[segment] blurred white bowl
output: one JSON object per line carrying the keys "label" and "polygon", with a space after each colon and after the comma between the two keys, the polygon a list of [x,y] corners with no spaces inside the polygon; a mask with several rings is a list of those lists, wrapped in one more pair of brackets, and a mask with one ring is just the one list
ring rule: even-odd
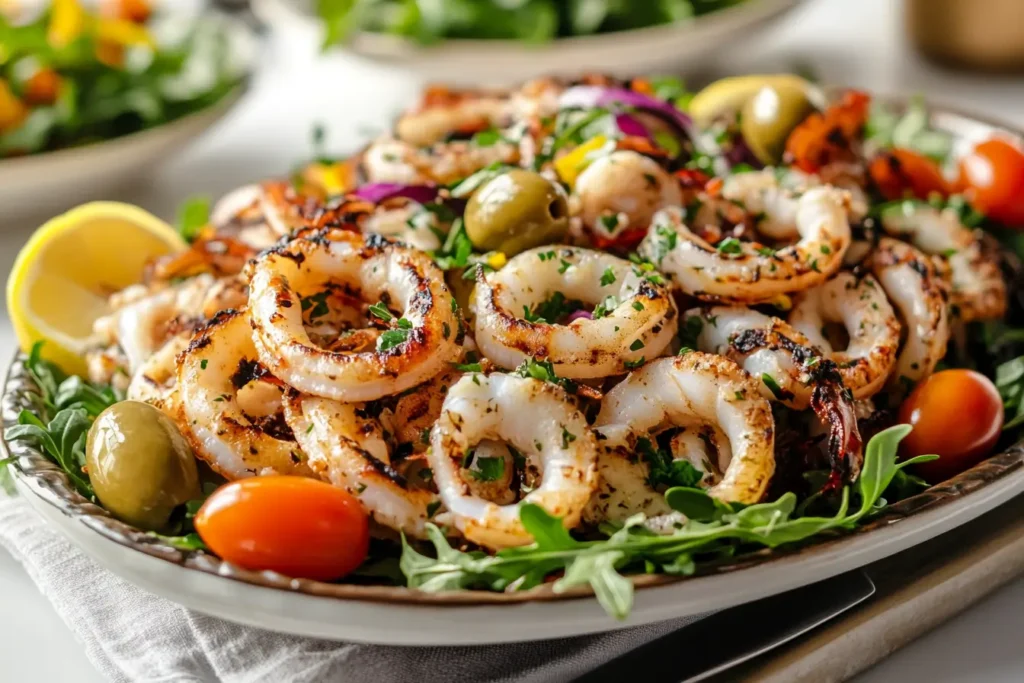
{"label": "blurred white bowl", "polygon": [[0,214],[6,219],[40,213],[60,211],[86,199],[104,198],[124,187],[137,183],[173,155],[227,114],[247,88],[242,84],[210,107],[153,128],[104,141],[77,147],[0,160]]}
{"label": "blurred white bowl", "polygon": [[[384,34],[360,33],[343,50],[397,66],[425,80],[465,86],[507,86],[541,75],[578,74],[585,72],[601,72],[624,76],[669,71],[692,70],[706,63],[719,51],[735,47],[740,39],[746,39],[806,0],[748,0],[740,4],[701,16],[690,21],[633,30],[558,39],[546,44],[533,45],[511,40],[450,39],[436,45],[422,46],[404,38]],[[270,26],[287,21],[304,23],[322,37],[318,20],[310,10],[311,2],[299,0],[253,0],[254,11]]]}

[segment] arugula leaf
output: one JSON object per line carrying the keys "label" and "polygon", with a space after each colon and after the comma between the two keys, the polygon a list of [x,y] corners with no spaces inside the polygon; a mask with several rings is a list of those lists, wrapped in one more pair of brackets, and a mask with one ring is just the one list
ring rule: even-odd
{"label": "arugula leaf", "polygon": [[696,558],[721,556],[802,541],[832,529],[848,529],[868,513],[878,510],[882,494],[910,461],[896,463],[898,444],[910,432],[907,425],[897,425],[874,436],[867,446],[862,474],[855,486],[861,498],[859,509],[850,514],[851,488],[843,488],[839,509],[830,517],[802,517],[797,514],[796,495],[790,492],[771,502],[746,506],[718,501],[701,489],[678,487],[669,489],[665,497],[670,506],[688,516],[688,520],[670,534],[653,534],[644,527],[643,514],[633,517],[603,540],[581,541],[572,537],[560,520],[533,504],[520,505],[520,520],[535,540],[531,545],[505,549],[490,557],[480,553],[465,553],[452,549],[436,526],[428,524],[428,535],[436,554],[434,559],[418,552],[404,540],[400,565],[409,585],[430,592],[474,587],[500,591],[527,589],[540,584],[550,574],[563,570],[564,574],[552,587],[558,593],[576,585],[589,584],[607,613],[623,619],[632,607],[633,585],[622,573],[632,567],[678,574],[690,574],[696,569]]}
{"label": "arugula leaf", "polygon": [[42,358],[42,342],[38,342],[32,348],[25,362],[26,370],[39,389],[30,395],[35,410],[23,410],[19,415],[18,424],[7,429],[4,436],[11,441],[23,441],[33,445],[65,472],[76,489],[85,497],[92,499],[94,494],[87,475],[83,469],[85,465],[85,446],[88,431],[97,414],[122,398],[112,387],[94,385],[76,376],[68,376],[56,365]]}

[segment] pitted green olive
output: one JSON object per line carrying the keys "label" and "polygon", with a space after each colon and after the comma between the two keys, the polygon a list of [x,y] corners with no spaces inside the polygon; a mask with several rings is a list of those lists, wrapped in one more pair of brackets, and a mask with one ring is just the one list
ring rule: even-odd
{"label": "pitted green olive", "polygon": [[780,161],[789,135],[814,109],[804,88],[782,83],[774,85],[767,85],[758,90],[743,106],[740,123],[741,132],[747,145],[759,160],[766,164],[775,164]]}
{"label": "pitted green olive", "polygon": [[464,217],[467,235],[479,251],[500,251],[510,256],[534,247],[561,241],[567,232],[569,213],[566,195],[561,187],[535,172],[524,170],[513,170],[489,180],[475,192],[468,203]]}
{"label": "pitted green olive", "polygon": [[724,114],[740,111],[749,100],[764,87],[802,90],[806,96],[821,99],[813,85],[801,77],[789,74],[773,74],[771,75],[750,75],[725,78],[711,83],[695,95],[689,105],[688,112],[699,126],[705,127]]}
{"label": "pitted green olive", "polygon": [[171,419],[155,407],[138,401],[122,401],[107,408],[96,419],[87,436],[86,455],[89,476],[99,502],[118,519],[147,530],[165,531],[174,508],[202,495],[195,459],[186,442]]}

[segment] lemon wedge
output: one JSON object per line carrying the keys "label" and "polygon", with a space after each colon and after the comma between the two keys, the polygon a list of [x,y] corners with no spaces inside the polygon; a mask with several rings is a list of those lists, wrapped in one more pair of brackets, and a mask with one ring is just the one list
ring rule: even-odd
{"label": "lemon wedge", "polygon": [[83,205],[52,219],[38,228],[20,252],[8,277],[6,296],[8,312],[21,348],[27,352],[36,341],[46,341],[41,354],[69,373],[85,374],[86,366],[82,356],[93,339],[93,321],[110,311],[106,300],[110,294],[140,281],[145,264],[154,257],[186,249],[188,245],[173,227],[139,207],[115,202],[95,202]]}

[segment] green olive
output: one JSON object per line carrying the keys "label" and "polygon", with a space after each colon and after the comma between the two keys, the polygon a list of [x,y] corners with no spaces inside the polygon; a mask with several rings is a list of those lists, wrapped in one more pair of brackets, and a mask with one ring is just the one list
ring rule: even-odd
{"label": "green olive", "polygon": [[769,86],[764,86],[744,103],[739,127],[747,145],[760,161],[766,164],[775,164],[780,161],[789,135],[814,109],[804,88],[782,83]]}
{"label": "green olive", "polygon": [[195,460],[185,440],[172,420],[157,408],[145,403],[134,401],[123,401],[110,406],[97,417],[88,434],[86,448],[87,469],[95,492],[101,504],[117,518],[142,529],[164,531],[175,508],[202,494]]}
{"label": "green olive", "polygon": [[764,87],[799,89],[821,100],[820,93],[808,82],[798,76],[787,74],[763,74],[728,77],[718,80],[705,87],[692,98],[687,111],[699,126],[706,127],[720,116],[741,110],[745,103]]}
{"label": "green olive", "polygon": [[561,241],[567,232],[569,213],[567,199],[561,187],[535,172],[524,170],[513,170],[489,180],[473,194],[467,206],[464,218],[467,235],[477,249],[484,251],[500,251],[510,256],[534,247]]}

